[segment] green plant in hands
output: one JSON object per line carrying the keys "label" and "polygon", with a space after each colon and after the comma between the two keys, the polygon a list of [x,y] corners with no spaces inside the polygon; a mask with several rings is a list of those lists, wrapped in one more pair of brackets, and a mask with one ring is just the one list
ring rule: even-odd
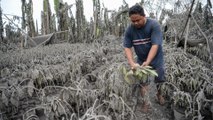
{"label": "green plant in hands", "polygon": [[129,84],[133,84],[138,81],[139,81],[139,80],[143,82],[143,81],[147,80],[149,76],[158,76],[157,72],[154,70],[153,70],[151,66],[143,66],[145,67],[140,66],[134,69],[128,70],[127,71],[126,67],[122,66],[121,68],[121,72],[123,73],[125,81]]}

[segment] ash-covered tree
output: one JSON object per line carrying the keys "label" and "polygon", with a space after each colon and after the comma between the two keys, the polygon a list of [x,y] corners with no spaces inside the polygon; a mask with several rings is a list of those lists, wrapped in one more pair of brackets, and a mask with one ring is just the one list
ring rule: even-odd
{"label": "ash-covered tree", "polygon": [[117,36],[121,36],[124,32],[125,28],[127,27],[129,23],[128,16],[129,5],[127,4],[125,0],[123,0],[123,4],[120,8],[119,6],[119,11],[117,13],[113,13],[114,25],[114,29],[113,33]]}
{"label": "ash-covered tree", "polygon": [[85,23],[86,20],[85,19],[84,13],[83,0],[76,0],[76,15],[77,29],[77,35],[78,39],[77,37],[78,42],[83,42],[85,29],[86,28],[85,25],[86,21]]}
{"label": "ash-covered tree", "polygon": [[93,32],[93,37],[96,38],[99,36],[100,31],[99,27],[101,26],[99,26],[100,22],[100,12],[101,14],[100,0],[93,0],[93,15],[94,19]]}
{"label": "ash-covered tree", "polygon": [[213,26],[213,15],[211,14],[213,14],[211,10],[212,6],[212,4],[210,0],[207,0],[207,3],[204,7],[204,15],[205,25],[208,29],[209,28]]}
{"label": "ash-covered tree", "polygon": [[68,30],[68,26],[67,24],[68,22],[67,23],[68,19],[67,20],[68,12],[68,8],[67,10],[68,6],[68,5],[62,2],[64,1],[61,0],[54,0],[54,6],[55,10],[58,23],[58,31],[61,31]]}
{"label": "ash-covered tree", "polygon": [[3,40],[3,34],[4,30],[3,27],[2,14],[1,4],[1,0],[0,1],[0,42],[4,41]]}
{"label": "ash-covered tree", "polygon": [[42,34],[48,34],[54,31],[54,28],[52,24],[51,26],[51,20],[52,22],[51,18],[52,16],[50,15],[52,15],[50,7],[49,0],[43,0],[43,12],[41,12],[42,24]]}
{"label": "ash-covered tree", "polygon": [[22,7],[22,29],[26,30],[25,29],[26,25],[26,0],[21,0],[22,4],[21,9]]}
{"label": "ash-covered tree", "polygon": [[70,5],[69,5],[68,9],[70,16],[70,20],[68,15],[67,17],[68,21],[66,22],[68,22],[69,34],[69,42],[72,43],[74,42],[75,43],[76,34],[75,30],[76,32],[76,21],[72,12],[71,8],[73,5],[74,4]]}
{"label": "ash-covered tree", "polygon": [[16,43],[20,42],[20,38],[19,40],[21,33],[21,31],[15,27],[13,23],[16,19],[14,21],[10,21],[9,23],[5,25],[5,33],[6,35],[4,41],[5,44]]}
{"label": "ash-covered tree", "polygon": [[33,4],[32,0],[29,0],[29,2],[30,3],[26,4],[26,10],[27,22],[27,26],[29,31],[28,32],[29,36],[32,37],[36,36],[35,29],[35,27],[33,17]]}

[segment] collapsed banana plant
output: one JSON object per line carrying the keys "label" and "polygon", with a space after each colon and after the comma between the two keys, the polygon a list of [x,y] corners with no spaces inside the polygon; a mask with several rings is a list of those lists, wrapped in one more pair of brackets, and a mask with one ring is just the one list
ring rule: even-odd
{"label": "collapsed banana plant", "polygon": [[145,82],[149,77],[154,76],[152,77],[158,76],[157,72],[150,66],[143,66],[145,67],[140,66],[135,69],[127,70],[126,67],[122,66],[121,68],[121,72],[122,72],[124,76],[124,80],[129,84],[133,84],[137,82]]}

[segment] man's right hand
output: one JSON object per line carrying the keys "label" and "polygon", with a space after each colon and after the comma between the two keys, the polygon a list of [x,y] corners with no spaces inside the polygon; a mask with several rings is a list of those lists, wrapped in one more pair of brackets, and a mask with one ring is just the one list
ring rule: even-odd
{"label": "man's right hand", "polygon": [[131,64],[131,69],[136,69],[137,67],[141,67],[140,66],[138,63],[135,63]]}

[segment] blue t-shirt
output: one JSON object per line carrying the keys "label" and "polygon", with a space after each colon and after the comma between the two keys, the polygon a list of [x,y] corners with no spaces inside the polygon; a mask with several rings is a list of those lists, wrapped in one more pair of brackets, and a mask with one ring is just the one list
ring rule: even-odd
{"label": "blue t-shirt", "polygon": [[152,61],[150,65],[154,67],[155,68],[163,66],[164,63],[162,46],[163,38],[162,32],[161,31],[160,24],[155,20],[148,18],[147,19],[145,26],[141,27],[142,28],[137,28],[132,25],[128,26],[128,27],[125,33],[124,38],[123,46],[127,48],[135,47],[134,48],[135,52],[137,56],[137,62],[140,64],[142,64],[147,58],[152,45],[155,44],[159,45],[158,50],[156,55]]}

